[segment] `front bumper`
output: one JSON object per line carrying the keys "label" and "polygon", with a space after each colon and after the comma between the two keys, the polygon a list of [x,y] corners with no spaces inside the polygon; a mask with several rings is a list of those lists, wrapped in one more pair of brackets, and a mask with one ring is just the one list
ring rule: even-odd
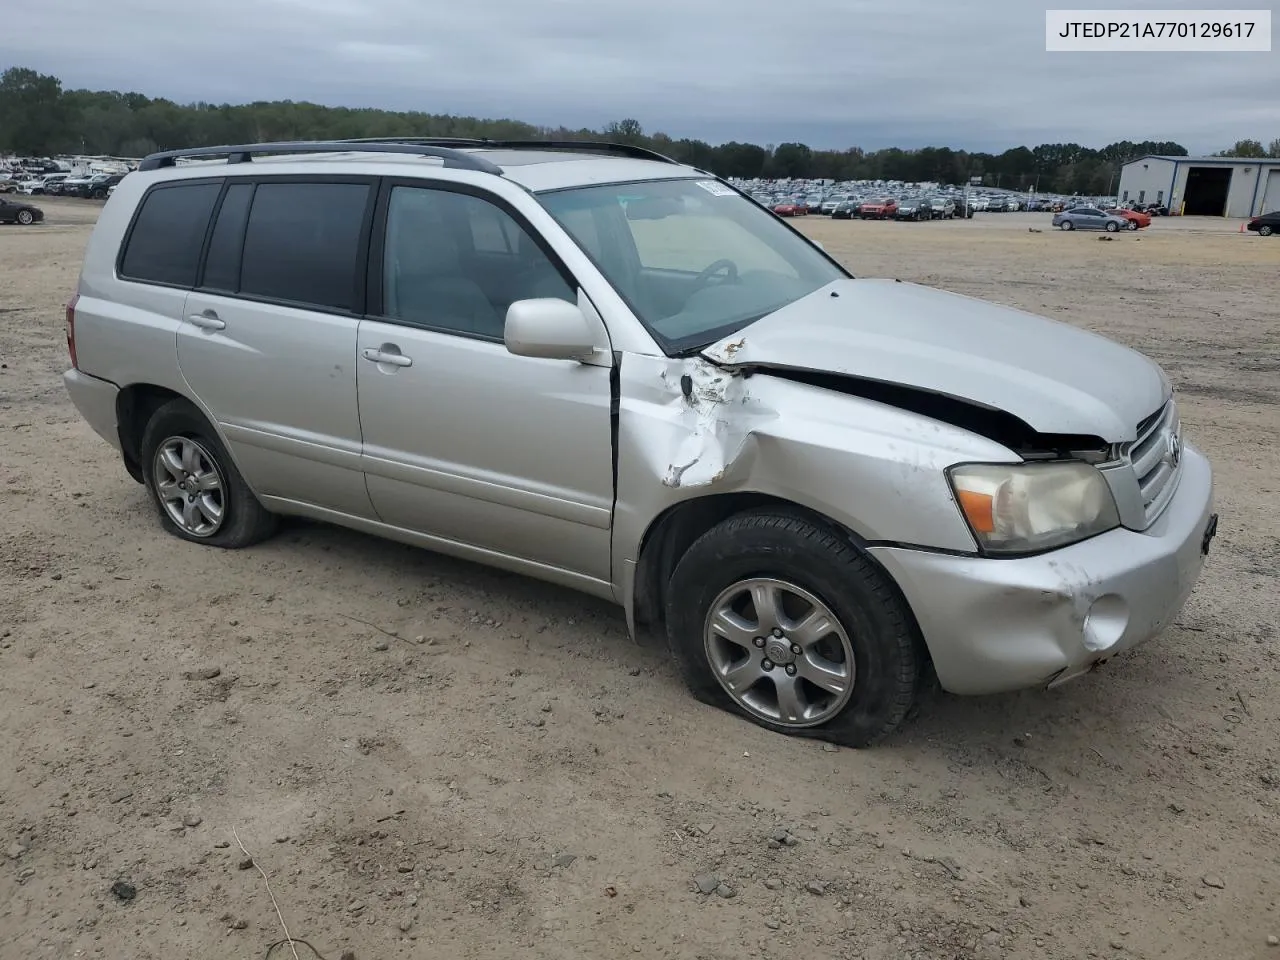
{"label": "front bumper", "polygon": [[63,378],[66,389],[74,405],[93,430],[115,448],[120,450],[120,440],[118,430],[116,401],[119,390],[115,384],[89,375],[73,368],[64,372]]}
{"label": "front bumper", "polygon": [[895,580],[915,613],[943,688],[956,694],[985,694],[1061,683],[1158,634],[1175,619],[1195,586],[1218,521],[1213,511],[1213,477],[1210,462],[1192,445],[1186,444],[1178,489],[1159,519],[1142,533],[1121,528],[1065,548],[1030,558],[1004,559],[949,555],[899,547],[875,547],[870,550]]}

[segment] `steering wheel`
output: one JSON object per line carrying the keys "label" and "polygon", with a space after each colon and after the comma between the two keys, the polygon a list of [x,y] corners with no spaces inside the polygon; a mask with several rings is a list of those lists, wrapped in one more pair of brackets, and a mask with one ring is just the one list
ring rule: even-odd
{"label": "steering wheel", "polygon": [[737,281],[739,276],[738,268],[735,262],[729,259],[718,259],[703,269],[695,279],[694,284],[694,291],[699,290],[708,283],[715,274],[721,271],[725,271],[725,283],[732,283]]}

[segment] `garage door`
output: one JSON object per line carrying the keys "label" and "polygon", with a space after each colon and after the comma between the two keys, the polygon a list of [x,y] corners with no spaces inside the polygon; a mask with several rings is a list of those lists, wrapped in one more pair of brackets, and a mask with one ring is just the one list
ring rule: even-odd
{"label": "garage door", "polygon": [[1280,210],[1280,170],[1271,170],[1268,175],[1263,204],[1259,212],[1266,213]]}

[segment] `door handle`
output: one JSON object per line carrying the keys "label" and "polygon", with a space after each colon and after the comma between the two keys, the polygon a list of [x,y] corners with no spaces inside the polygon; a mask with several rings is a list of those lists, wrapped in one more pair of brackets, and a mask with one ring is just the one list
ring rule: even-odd
{"label": "door handle", "polygon": [[190,315],[186,318],[194,325],[204,330],[213,331],[217,331],[225,329],[226,323],[217,316],[212,310]]}
{"label": "door handle", "polygon": [[372,362],[402,367],[408,367],[412,365],[412,359],[398,352],[392,353],[374,348],[367,348],[362,351],[363,358]]}

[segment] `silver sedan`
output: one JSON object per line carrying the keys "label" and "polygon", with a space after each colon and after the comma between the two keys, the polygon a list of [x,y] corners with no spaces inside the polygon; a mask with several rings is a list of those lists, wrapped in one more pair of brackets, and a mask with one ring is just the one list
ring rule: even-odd
{"label": "silver sedan", "polygon": [[1063,230],[1086,229],[1114,232],[1127,229],[1129,223],[1124,218],[1109,214],[1099,209],[1091,207],[1075,207],[1053,215],[1052,225]]}

